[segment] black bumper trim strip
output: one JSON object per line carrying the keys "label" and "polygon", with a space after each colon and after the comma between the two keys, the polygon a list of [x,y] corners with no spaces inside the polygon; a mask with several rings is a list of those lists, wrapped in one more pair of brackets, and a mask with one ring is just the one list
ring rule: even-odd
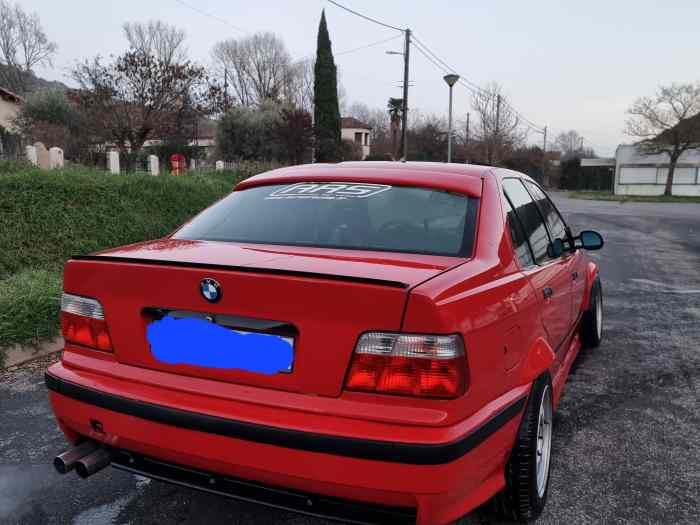
{"label": "black bumper trim strip", "polygon": [[80,261],[115,262],[130,264],[136,264],[162,266],[170,266],[209,270],[219,270],[252,273],[283,275],[306,278],[351,282],[404,289],[408,288],[408,284],[403,282],[374,278],[301,271],[264,268],[249,266],[239,266],[189,262],[179,261],[103,255],[74,255],[69,259]]}
{"label": "black bumper trim strip", "polygon": [[295,449],[379,461],[421,465],[432,465],[448,463],[461,457],[479,445],[521,412],[526,402],[526,395],[520,398],[495,415],[471,433],[453,442],[438,445],[370,440],[321,434],[261,425],[147,403],[106,393],[67,382],[47,372],[44,378],[48,389],[70,398],[108,410],[171,426],[254,442]]}

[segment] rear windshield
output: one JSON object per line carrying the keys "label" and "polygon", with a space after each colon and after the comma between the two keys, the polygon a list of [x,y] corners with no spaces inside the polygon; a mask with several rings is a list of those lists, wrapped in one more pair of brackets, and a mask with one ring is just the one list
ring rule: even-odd
{"label": "rear windshield", "polygon": [[307,246],[331,248],[403,252],[456,256],[470,256],[473,243],[478,199],[451,192],[421,188],[358,183],[319,182],[260,186],[234,192],[203,212],[174,235],[175,239],[205,240]]}

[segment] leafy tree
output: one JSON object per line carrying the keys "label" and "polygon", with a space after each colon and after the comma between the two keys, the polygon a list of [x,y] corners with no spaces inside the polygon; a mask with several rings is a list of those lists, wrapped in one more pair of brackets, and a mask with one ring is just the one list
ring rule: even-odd
{"label": "leafy tree", "polygon": [[318,31],[314,84],[314,118],[316,145],[316,159],[321,162],[338,162],[341,152],[341,129],[337,80],[337,71],[332,52],[325,15],[323,10]]}
{"label": "leafy tree", "polygon": [[655,96],[638,98],[628,111],[629,117],[625,130],[627,134],[639,139],[638,146],[646,154],[666,154],[670,160],[664,195],[671,195],[675,169],[680,156],[689,149],[700,148],[700,84],[672,84],[669,86],[661,87]]}
{"label": "leafy tree", "polygon": [[389,98],[388,105],[387,106],[390,118],[391,142],[391,147],[392,157],[395,161],[399,156],[398,147],[399,149],[399,142],[398,138],[401,124],[403,105],[403,99],[397,98]]}
{"label": "leafy tree", "polygon": [[445,131],[447,127],[445,120],[436,116],[426,116],[420,124],[413,126],[409,131],[409,157],[412,160],[427,161],[443,161],[447,150],[447,135]]}
{"label": "leafy tree", "polygon": [[281,111],[281,118],[275,131],[275,137],[279,142],[281,150],[286,158],[281,160],[285,160],[291,164],[302,164],[313,143],[313,127],[311,115],[305,110],[296,108],[292,109],[286,108]]}
{"label": "leafy tree", "polygon": [[572,157],[572,158],[562,161],[561,166],[561,179],[560,184],[562,188],[573,190],[579,189],[582,181],[581,161],[579,157]]}
{"label": "leafy tree", "polygon": [[71,101],[64,90],[56,89],[44,89],[30,93],[27,97],[15,121],[22,135],[30,141],[40,141],[48,147],[57,146],[63,148],[67,158],[83,160],[87,151],[89,140],[85,131],[85,119],[76,104]]}
{"label": "leafy tree", "polygon": [[251,160],[259,160],[270,161],[279,159],[282,155],[282,149],[276,137],[282,118],[279,106],[268,103],[257,109],[240,106],[234,107],[220,119],[217,129],[217,141],[219,152],[223,159],[228,161]]}

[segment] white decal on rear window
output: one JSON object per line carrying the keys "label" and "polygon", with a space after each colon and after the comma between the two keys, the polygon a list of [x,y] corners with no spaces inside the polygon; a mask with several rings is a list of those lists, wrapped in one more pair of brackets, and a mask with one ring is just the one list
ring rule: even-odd
{"label": "white decal on rear window", "polygon": [[265,199],[281,199],[298,198],[325,199],[360,199],[370,197],[391,189],[392,187],[388,185],[348,183],[297,183],[277,190],[268,195]]}

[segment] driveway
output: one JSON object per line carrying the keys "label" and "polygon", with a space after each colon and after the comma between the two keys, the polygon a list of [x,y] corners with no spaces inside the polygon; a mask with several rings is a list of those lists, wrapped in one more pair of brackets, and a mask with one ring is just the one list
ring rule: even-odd
{"label": "driveway", "polygon": [[[700,205],[595,202],[570,200],[562,193],[554,197],[573,229],[595,229],[602,233],[607,243],[603,251],[592,255],[601,265],[606,307],[605,340],[599,349],[583,352],[575,364],[555,419],[552,482],[547,507],[539,523],[687,523],[698,524],[700,504],[700,401],[698,397],[700,361]],[[66,447],[51,414],[43,384],[43,372],[49,361],[45,359],[0,375],[0,523],[113,524],[183,523],[321,525],[328,522],[199,493],[107,469],[84,482],[74,475],[60,477],[51,466],[52,457]],[[497,523],[486,506],[463,520],[464,524]]]}

